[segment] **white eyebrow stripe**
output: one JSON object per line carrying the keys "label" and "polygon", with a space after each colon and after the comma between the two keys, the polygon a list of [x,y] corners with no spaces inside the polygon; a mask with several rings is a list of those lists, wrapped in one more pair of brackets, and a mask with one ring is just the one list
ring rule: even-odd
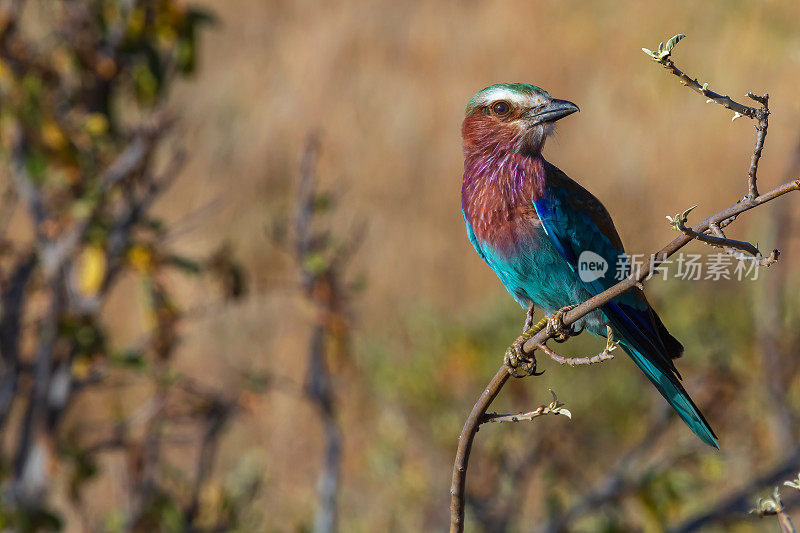
{"label": "white eyebrow stripe", "polygon": [[519,106],[536,106],[544,103],[545,99],[543,95],[536,93],[529,95],[525,94],[503,87],[497,87],[485,92],[479,99],[479,105],[484,105],[491,102],[502,100],[508,101]]}

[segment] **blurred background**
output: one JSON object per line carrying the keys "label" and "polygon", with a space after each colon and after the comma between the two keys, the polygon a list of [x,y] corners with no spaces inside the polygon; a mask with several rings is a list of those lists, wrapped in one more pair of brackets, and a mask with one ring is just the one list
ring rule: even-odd
{"label": "blurred background", "polygon": [[[528,81],[581,106],[581,113],[561,122],[544,155],[600,198],[612,214],[629,253],[652,253],[675,236],[663,217],[698,203],[697,217],[718,211],[742,197],[755,137],[752,124],[688,91],[640,51],[681,32],[687,35],[673,56],[681,69],[742,102],[746,91],[769,92],[772,115],[758,182],[763,191],[800,174],[800,4],[793,0],[754,2],[372,2],[119,0],[1,0],[0,5],[0,356],[0,526],[7,531],[446,531],[452,463],[462,422],[523,324],[524,314],[469,245],[460,209],[461,155],[460,126],[467,98],[492,82]],[[741,217],[728,234],[782,250],[781,261],[751,281],[650,281],[646,291],[671,331],[687,348],[679,366],[687,387],[720,437],[721,451],[704,447],[672,413],[625,356],[598,366],[571,368],[540,360],[544,376],[508,383],[492,410],[525,412],[550,401],[551,387],[574,415],[485,427],[477,437],[468,477],[467,531],[776,531],[775,517],[760,518],[747,512],[800,470],[800,310],[798,199],[788,196]],[[603,344],[584,335],[558,346],[563,355],[595,354]],[[788,513],[800,502],[796,489],[781,488]],[[708,253],[695,242],[686,251]]]}

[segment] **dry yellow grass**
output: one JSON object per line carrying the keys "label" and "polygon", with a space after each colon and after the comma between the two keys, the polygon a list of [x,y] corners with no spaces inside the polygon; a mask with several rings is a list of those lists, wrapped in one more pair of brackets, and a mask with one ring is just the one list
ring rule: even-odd
{"label": "dry yellow grass", "polygon": [[[473,311],[500,299],[501,286],[466,242],[460,208],[460,124],[466,99],[482,87],[500,81],[529,81],[580,105],[582,112],[562,123],[544,155],[599,196],[612,213],[630,252],[648,252],[672,237],[664,217],[697,202],[700,212],[714,212],[742,194],[754,134],[746,119],[730,124],[730,114],[681,87],[639,50],[679,32],[689,35],[676,52],[677,64],[735,98],[750,90],[770,93],[773,116],[760,176],[764,188],[778,183],[799,134],[800,6],[795,0],[721,3],[673,2],[405,2],[373,1],[332,3],[240,0],[203,3],[217,12],[221,23],[206,34],[198,76],[177,88],[171,103],[181,114],[190,158],[187,170],[159,208],[171,220],[219,196],[224,206],[177,243],[184,250],[207,250],[221,239],[230,239],[247,265],[253,291],[244,303],[196,323],[186,331],[180,366],[213,384],[224,386],[233,367],[253,366],[301,380],[309,313],[293,292],[296,282],[289,257],[270,243],[264,231],[271,218],[287,212],[302,146],[309,132],[322,131],[323,150],[319,171],[324,184],[341,193],[336,225],[343,232],[356,220],[367,220],[369,232],[353,268],[365,272],[369,288],[357,298],[354,319],[357,338],[386,337],[406,346],[412,333],[397,331],[398,317],[422,307],[444,315]],[[346,441],[342,513],[343,531],[420,531],[444,527],[451,456],[447,448],[430,445],[439,437],[395,404],[375,405],[371,388],[353,377],[359,372],[346,364],[338,376]],[[321,435],[309,406],[281,394],[269,394],[254,412],[234,424],[226,437],[217,470],[222,477],[247,453],[261,458],[267,487],[259,507],[269,523],[262,530],[291,531],[310,520]],[[375,443],[394,443],[393,460],[402,465],[384,476],[367,451]],[[740,235],[757,236],[761,212],[735,228]],[[123,302],[109,308],[118,328],[127,328]],[[537,438],[526,425],[515,438]],[[543,509],[536,503],[524,515],[529,518]],[[787,253],[783,269],[798,262]],[[189,299],[201,304],[205,294],[192,294]],[[477,354],[499,360],[499,352]],[[468,398],[480,390],[458,392]]]}

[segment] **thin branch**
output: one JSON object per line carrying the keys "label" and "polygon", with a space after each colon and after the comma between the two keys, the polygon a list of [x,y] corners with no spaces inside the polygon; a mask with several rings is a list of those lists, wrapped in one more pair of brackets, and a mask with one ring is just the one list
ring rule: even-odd
{"label": "thin branch", "polygon": [[[731,256],[740,261],[755,261],[759,266],[768,267],[777,262],[780,255],[780,251],[774,248],[766,258],[760,252],[754,256],[739,252],[740,249],[735,246],[723,246],[723,249]],[[718,224],[710,224],[710,231],[716,236],[725,239],[729,242],[737,244],[741,244],[744,242],[730,239],[727,239],[724,233]],[[743,243],[749,245],[751,243]]]}
{"label": "thin branch", "polygon": [[707,83],[701,85],[696,78],[691,77],[676,67],[671,58],[671,51],[676,44],[686,36],[682,34],[678,34],[668,41],[665,50],[661,44],[658,50],[654,51],[643,48],[642,50],[649,55],[655,61],[661,65],[680,80],[683,85],[706,97],[708,102],[713,102],[733,111],[739,115],[759,119],[762,112],[761,109],[747,106],[737,102],[732,99],[727,95],[723,95],[710,90]]}
{"label": "thin branch", "polygon": [[756,118],[757,140],[751,160],[750,167],[748,173],[748,198],[752,199],[758,196],[757,181],[757,174],[758,164],[763,150],[768,127],[768,122],[769,112],[768,105],[769,95],[765,93],[763,96],[758,96],[752,93],[747,93],[747,96],[761,104],[761,111]]}
{"label": "thin branch", "polygon": [[563,414],[548,407],[549,406],[542,405],[535,410],[524,413],[505,414],[491,413],[485,414],[480,424],[487,423],[513,422],[530,421],[543,415],[552,414]]}
{"label": "thin branch", "polygon": [[[313,205],[315,193],[314,174],[320,142],[317,135],[311,135],[307,140],[300,167],[300,172],[297,193],[297,203],[298,207],[295,217],[296,258],[301,264],[305,261],[306,255],[310,252],[312,244],[311,225],[314,209]],[[313,280],[311,275],[306,268],[301,268],[303,275],[303,287],[308,291]]]}
{"label": "thin branch", "polygon": [[732,120],[742,116],[746,116],[756,121],[757,138],[748,173],[748,197],[751,201],[759,195],[757,185],[757,168],[763,149],[768,128],[769,106],[769,95],[764,93],[761,97],[749,91],[745,96],[761,104],[758,108],[743,105],[733,100],[728,96],[719,94],[709,89],[707,82],[701,85],[696,78],[692,78],[677,68],[671,58],[671,53],[675,45],[686,36],[682,34],[678,34],[668,41],[666,47],[661,43],[656,52],[645,49],[641,49],[655,61],[662,65],[674,75],[678,77],[683,85],[706,97],[708,103],[716,103],[736,112]]}
{"label": "thin branch", "polygon": [[199,514],[201,507],[201,493],[210,475],[216,459],[220,443],[220,436],[231,415],[236,409],[236,403],[212,399],[205,415],[206,421],[206,427],[204,431],[196,466],[197,473],[192,487],[190,503],[186,512],[186,521],[193,525]]}
{"label": "thin branch", "polygon": [[0,384],[0,430],[4,427],[10,409],[17,391],[20,366],[20,337],[21,325],[24,309],[27,286],[34,272],[37,263],[35,254],[30,254],[20,260],[9,279],[7,285],[0,296],[0,354],[3,364],[3,375]]}
{"label": "thin branch", "polygon": [[0,198],[0,237],[4,236],[12,219],[18,199],[18,195],[16,190],[13,185],[6,187]]}
{"label": "thin branch", "polygon": [[464,523],[464,507],[465,503],[464,496],[466,484],[466,475],[470,453],[475,436],[488,408],[511,376],[504,364],[498,371],[484,390],[466,420],[458,441],[458,447],[456,455],[450,492],[451,496],[450,510],[451,514],[451,524],[450,529],[451,533],[463,531]]}
{"label": "thin branch", "polygon": [[166,115],[157,118],[152,125],[142,129],[108,167],[99,179],[99,186],[96,192],[97,198],[90,213],[76,223],[56,240],[43,244],[41,252],[43,268],[46,277],[50,277],[61,268],[68,257],[73,253],[84,238],[91,224],[104,204],[105,197],[111,188],[126,178],[144,163],[151,154],[160,135],[166,131],[169,123]]}
{"label": "thin branch", "polygon": [[780,252],[776,249],[772,251],[768,257],[764,257],[756,245],[751,243],[727,238],[721,228],[723,221],[719,223],[715,222],[709,223],[706,232],[698,232],[686,226],[687,216],[697,206],[695,205],[673,216],[666,216],[672,228],[695,240],[702,242],[710,246],[720,248],[739,261],[755,262],[760,266],[768,267],[777,262]]}
{"label": "thin branch", "polygon": [[537,346],[537,347],[559,364],[566,364],[570,366],[590,365],[600,363],[614,358],[613,351],[619,346],[618,342],[614,340],[612,328],[607,325],[607,341],[606,346],[603,351],[594,356],[577,358],[573,357],[566,357],[558,355],[543,343]]}
{"label": "thin branch", "polygon": [[[464,515],[466,475],[469,458],[474,438],[487,410],[511,375],[508,367],[504,363],[484,390],[467,418],[460,434],[451,483],[451,533],[464,531]],[[647,275],[694,238],[690,235],[682,234],[653,255],[650,261],[641,266],[627,278],[609,289],[591,298],[567,312],[562,319],[564,326],[568,327],[584,316],[632,289],[641,286]],[[684,36],[680,35],[668,41],[666,51],[660,44],[658,52],[644,51],[683,81],[686,85],[717,103],[740,114],[759,119],[766,119],[762,110],[745,106],[708,89],[707,84],[701,86],[695,79],[691,79],[678,69],[669,58],[672,48]],[[795,179],[760,195],[748,196],[727,208],[707,218],[690,229],[695,233],[704,234],[713,223],[723,227],[732,222],[738,215],[790,192],[800,190],[800,179]],[[527,340],[521,349],[529,355],[553,336],[552,328],[546,328]]]}
{"label": "thin branch", "polygon": [[536,347],[541,350],[552,359],[558,363],[573,366],[590,365],[600,363],[614,358],[614,355],[607,349],[606,349],[594,356],[582,357],[565,357],[557,354],[544,344],[541,344]]}
{"label": "thin branch", "polygon": [[756,246],[748,242],[734,240],[726,238],[722,230],[717,223],[710,223],[708,231],[712,231],[715,235],[710,235],[705,232],[697,232],[685,225],[687,221],[688,214],[698,206],[695,205],[673,216],[666,216],[671,227],[675,230],[683,233],[691,238],[707,244],[714,247],[739,250],[754,257],[762,255]]}
{"label": "thin branch", "polygon": [[[464,531],[464,497],[468,462],[475,436],[482,419],[488,408],[511,376],[507,366],[502,365],[482,393],[466,420],[459,437],[451,485],[451,533]],[[651,270],[658,266],[692,240],[688,235],[680,235],[652,256],[652,261],[646,262],[627,278],[605,291],[587,300],[566,313],[563,318],[564,325],[569,326],[584,316],[623,294],[641,285]],[[727,208],[707,218],[692,228],[695,232],[705,232],[711,223],[719,223],[791,192],[800,190],[800,178],[775,188],[751,200],[746,198]],[[544,329],[523,344],[525,354],[530,354],[551,337],[553,333]]]}
{"label": "thin branch", "polygon": [[64,275],[62,271],[57,278],[51,281],[51,294],[46,318],[41,328],[34,360],[34,382],[30,391],[21,431],[18,436],[17,452],[14,463],[15,473],[18,479],[15,491],[17,497],[24,497],[27,491],[25,486],[35,482],[28,475],[35,475],[29,467],[30,461],[36,461],[34,443],[39,435],[44,432],[47,424],[48,396],[51,392],[50,385],[52,377],[53,353],[58,337],[58,318],[64,306],[63,294]]}
{"label": "thin branch", "polygon": [[[340,266],[355,249],[342,251],[340,257],[336,252],[324,268],[315,269],[308,260],[318,250],[320,239],[312,229],[312,223],[317,210],[315,205],[317,196],[315,169],[320,143],[317,135],[310,135],[307,141],[302,159],[298,185],[297,208],[295,218],[295,251],[297,264],[301,274],[303,289],[308,299],[317,304],[320,316],[313,327],[309,351],[305,389],[306,395],[318,411],[325,437],[325,450],[322,467],[317,477],[317,507],[315,511],[313,531],[317,533],[331,533],[337,530],[337,501],[338,497],[343,435],[337,420],[336,401],[328,359],[326,339],[333,327],[335,317],[341,314],[341,301],[342,297],[339,280]],[[358,240],[354,240],[353,247],[357,246]]]}
{"label": "thin branch", "polygon": [[553,401],[546,405],[543,404],[534,410],[525,413],[507,414],[487,413],[482,416],[479,424],[488,423],[510,422],[531,421],[536,418],[549,414],[566,416],[571,419],[571,413],[568,409],[563,409],[564,404],[558,401],[556,394],[552,389],[550,391],[553,396]]}
{"label": "thin branch", "polygon": [[11,167],[12,181],[17,196],[27,204],[37,241],[44,240],[42,225],[46,218],[44,202],[40,191],[35,185],[32,178],[29,174],[27,168],[28,148],[24,133],[21,126],[12,131],[13,136],[11,140],[12,145],[11,158]]}
{"label": "thin branch", "polygon": [[718,246],[728,249],[731,249],[731,252],[738,250],[751,255],[749,256],[755,256],[760,254],[757,247],[746,241],[740,241],[732,239],[728,239],[718,224],[710,224],[709,229],[713,235],[720,239],[722,243]]}

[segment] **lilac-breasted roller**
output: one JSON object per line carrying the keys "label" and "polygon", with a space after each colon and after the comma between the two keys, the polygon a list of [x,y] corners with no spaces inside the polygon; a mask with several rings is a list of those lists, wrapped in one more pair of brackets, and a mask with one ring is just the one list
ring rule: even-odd
{"label": "lilac-breasted roller", "polygon": [[[462,189],[462,208],[469,239],[481,258],[492,268],[511,295],[525,308],[538,307],[548,314],[582,302],[614,285],[617,260],[624,256],[624,248],[610,216],[600,201],[566,174],[543,158],[542,148],[556,121],[579,110],[574,103],[553,98],[544,90],[527,83],[492,84],[469,99],[462,131],[465,162]],[[634,289],[584,317],[575,326],[606,337],[608,327],[621,346],[696,435],[710,446],[718,447],[715,433],[680,383],[680,376],[672,360],[681,356],[684,347],[667,330],[641,290]],[[580,268],[598,266],[595,271]]]}

